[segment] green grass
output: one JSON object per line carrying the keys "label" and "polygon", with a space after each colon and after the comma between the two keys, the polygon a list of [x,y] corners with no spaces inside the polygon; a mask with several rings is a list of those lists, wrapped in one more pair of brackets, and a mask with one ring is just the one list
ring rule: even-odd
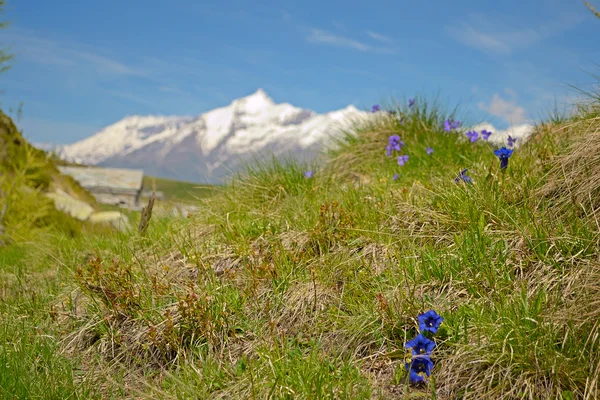
{"label": "green grass", "polygon": [[143,179],[143,186],[144,190],[153,190],[154,187],[156,191],[163,192],[166,200],[174,200],[188,202],[193,202],[211,195],[213,195],[217,187],[213,185],[205,185],[197,183],[187,182],[149,176],[145,175]]}
{"label": "green grass", "polygon": [[[194,200],[199,209],[189,218],[153,218],[146,237],[138,237],[135,232],[85,235],[47,234],[44,240],[0,250],[2,316],[0,336],[0,392],[7,398],[228,398],[316,399],[491,398],[597,398],[600,372],[599,306],[600,252],[595,179],[578,185],[579,176],[600,177],[600,165],[593,157],[600,127],[592,114],[556,119],[553,126],[540,127],[536,135],[512,156],[507,170],[502,171],[489,143],[468,143],[462,134],[443,132],[442,125],[448,113],[419,99],[414,109],[398,109],[408,117],[403,125],[382,113],[379,120],[342,140],[326,165],[309,166],[291,162],[259,163],[214,194]],[[403,359],[405,342],[417,333],[416,315],[432,308],[444,317],[432,358],[435,363],[428,386],[409,385]],[[400,134],[410,161],[402,168],[384,153],[389,134]],[[157,190],[173,193],[190,189],[180,183],[157,183]],[[453,181],[462,168],[468,168],[473,185]],[[559,169],[561,165],[586,165],[587,170]],[[313,179],[303,177],[307,168],[317,171]],[[426,147],[435,148],[432,157],[425,154]]]}

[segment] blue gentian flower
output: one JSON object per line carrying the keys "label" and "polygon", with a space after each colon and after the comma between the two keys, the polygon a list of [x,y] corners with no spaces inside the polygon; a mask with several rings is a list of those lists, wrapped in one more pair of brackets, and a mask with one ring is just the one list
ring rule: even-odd
{"label": "blue gentian flower", "polygon": [[409,378],[412,383],[425,382],[430,375],[433,367],[433,363],[428,356],[417,356],[412,359],[411,362],[405,363],[406,370],[409,372]]}
{"label": "blue gentian flower", "polygon": [[468,131],[466,134],[467,138],[468,136],[470,140],[470,142],[475,142],[478,140],[479,136],[479,134],[475,131]]}
{"label": "blue gentian flower", "polygon": [[400,176],[396,173],[394,173],[393,178],[393,179],[395,182],[398,178]]}
{"label": "blue gentian flower", "polygon": [[304,175],[307,178],[312,178],[314,176],[314,172],[312,171],[306,171]]}
{"label": "blue gentian flower", "polygon": [[494,154],[500,159],[500,168],[503,169],[507,168],[509,159],[512,154],[514,150],[512,149],[508,149],[504,147],[500,149],[494,150]]}
{"label": "blue gentian flower", "polygon": [[508,137],[507,144],[509,147],[513,147],[514,145],[517,140],[517,138],[513,138],[513,137],[509,135]]}
{"label": "blue gentian flower", "polygon": [[429,147],[427,147],[426,152],[429,155],[433,154],[434,150],[433,148]]}
{"label": "blue gentian flower", "polygon": [[472,181],[470,177],[466,175],[466,172],[469,170],[467,169],[463,169],[454,180],[456,183],[460,182],[461,180],[467,183],[471,183],[471,181]]}
{"label": "blue gentian flower", "polygon": [[415,104],[415,100],[411,98],[410,100],[409,98],[409,108],[413,106]]}
{"label": "blue gentian flower", "polygon": [[373,105],[372,108],[372,113],[374,113],[380,110],[380,106],[377,104],[375,105]]}
{"label": "blue gentian flower", "polygon": [[413,355],[417,356],[418,355],[429,355],[435,347],[435,342],[427,338],[423,334],[419,333],[415,338],[405,343],[405,348],[411,349]]}
{"label": "blue gentian flower", "polygon": [[428,331],[435,334],[437,331],[440,325],[444,319],[440,316],[433,310],[430,310],[425,313],[418,315],[419,329],[421,332]]}
{"label": "blue gentian flower", "polygon": [[481,131],[481,133],[482,139],[487,141],[492,133],[491,131],[484,130]]}
{"label": "blue gentian flower", "polygon": [[397,160],[399,165],[404,166],[407,161],[408,161],[409,157],[408,155],[400,155]]}

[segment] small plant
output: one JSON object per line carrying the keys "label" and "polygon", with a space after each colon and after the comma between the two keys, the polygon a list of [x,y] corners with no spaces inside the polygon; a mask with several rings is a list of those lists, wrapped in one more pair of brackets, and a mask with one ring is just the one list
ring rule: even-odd
{"label": "small plant", "polygon": [[138,228],[139,235],[145,235],[146,232],[149,225],[150,220],[152,216],[152,210],[154,205],[155,199],[155,193],[153,192],[151,197],[148,202],[147,206],[143,207]]}
{"label": "small plant", "polygon": [[509,135],[507,141],[507,145],[510,147],[514,147],[515,144],[517,140],[517,138],[513,138],[513,137]]}
{"label": "small plant", "polygon": [[503,147],[494,151],[494,154],[499,158],[500,162],[500,168],[503,170],[507,168],[509,159],[513,152],[513,151],[514,150]]}
{"label": "small plant", "polygon": [[410,382],[414,384],[427,383],[429,377],[434,364],[431,360],[431,354],[437,344],[425,335],[432,335],[436,334],[439,327],[443,321],[443,317],[439,316],[435,311],[431,310],[418,316],[420,334],[419,332],[414,339],[406,342],[405,347],[408,351],[406,356],[405,367],[409,375]]}
{"label": "small plant", "polygon": [[470,142],[475,142],[479,139],[479,135],[478,132],[474,131],[468,131],[466,134],[467,137],[469,138]]}
{"label": "small plant", "polygon": [[457,183],[461,181],[465,182],[466,183],[472,183],[472,179],[468,176],[466,174],[468,170],[467,168],[466,168],[462,170],[454,180]]}
{"label": "small plant", "polygon": [[492,133],[493,132],[484,129],[484,130],[481,131],[481,136],[483,140],[487,141],[491,135]]}
{"label": "small plant", "polygon": [[403,146],[406,144],[400,139],[401,138],[397,135],[391,135],[388,139],[388,144],[386,147],[386,156],[390,157],[391,156],[393,151],[401,151]]}
{"label": "small plant", "polygon": [[449,119],[445,121],[444,122],[444,130],[447,132],[457,129],[461,126],[461,121],[454,121],[453,119]]}

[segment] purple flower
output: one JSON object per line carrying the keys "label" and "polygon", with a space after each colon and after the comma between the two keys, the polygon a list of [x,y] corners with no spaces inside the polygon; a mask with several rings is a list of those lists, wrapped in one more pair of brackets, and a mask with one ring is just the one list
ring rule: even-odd
{"label": "purple flower", "polygon": [[393,178],[393,179],[395,182],[398,178],[400,176],[396,173],[394,173]]}
{"label": "purple flower", "polygon": [[429,155],[433,154],[434,150],[433,148],[429,147],[427,147],[426,152]]}
{"label": "purple flower", "polygon": [[425,382],[430,375],[433,367],[433,363],[428,356],[418,356],[412,358],[411,362],[405,363],[406,369],[409,373],[410,380],[412,383]]}
{"label": "purple flower", "polygon": [[386,154],[389,158],[394,150],[397,151],[401,151],[402,147],[405,145],[398,135],[391,135],[388,139],[388,144],[386,147]]}
{"label": "purple flower", "polygon": [[314,172],[312,171],[306,171],[304,175],[307,178],[312,178],[314,176]]}
{"label": "purple flower", "polygon": [[505,148],[506,147],[502,147],[501,149],[494,150],[494,154],[500,159],[500,167],[501,169],[505,169],[507,168],[509,159],[512,154],[514,150]]}
{"label": "purple flower", "polygon": [[415,100],[411,98],[410,100],[409,98],[409,108],[413,106],[415,104]]}
{"label": "purple flower", "polygon": [[509,147],[513,147],[514,145],[517,140],[517,138],[513,138],[513,137],[509,135],[508,137],[507,144]]}
{"label": "purple flower", "polygon": [[466,134],[467,138],[468,136],[470,140],[470,142],[475,142],[478,140],[479,136],[477,132],[475,131],[468,131]]}
{"label": "purple flower", "polygon": [[373,105],[372,108],[372,113],[375,113],[380,110],[380,106],[377,104],[375,105]]}
{"label": "purple flower", "polygon": [[484,130],[481,131],[481,133],[482,139],[487,141],[492,133],[491,131]]}
{"label": "purple flower", "polygon": [[460,127],[461,123],[460,121],[455,121],[451,119],[447,119],[449,120],[444,121],[444,130],[447,132],[449,132]]}
{"label": "purple flower", "polygon": [[433,350],[435,346],[435,342],[427,338],[423,334],[419,333],[415,338],[405,343],[405,348],[412,350],[412,355],[416,356],[421,355],[430,355]]}
{"label": "purple flower", "polygon": [[419,324],[419,328],[421,332],[428,331],[433,333],[437,333],[438,328],[444,319],[440,316],[433,310],[430,310],[425,313],[419,315],[418,318]]}
{"label": "purple flower", "polygon": [[399,165],[404,166],[407,161],[408,161],[409,157],[408,155],[400,155],[397,160]]}
{"label": "purple flower", "polygon": [[471,183],[471,181],[472,181],[470,177],[466,175],[466,171],[467,173],[468,169],[463,169],[454,180],[456,183],[460,182],[461,180],[467,183]]}

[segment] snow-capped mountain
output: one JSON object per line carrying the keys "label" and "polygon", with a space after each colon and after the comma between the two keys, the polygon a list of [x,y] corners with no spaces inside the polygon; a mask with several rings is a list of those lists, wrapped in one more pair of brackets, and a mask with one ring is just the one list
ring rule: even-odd
{"label": "snow-capped mountain", "polygon": [[126,168],[140,168],[150,175],[207,183],[219,183],[226,177],[254,158],[272,154],[276,156],[293,155],[296,159],[312,160],[330,139],[355,122],[369,118],[374,114],[359,110],[351,105],[341,110],[320,114],[285,103],[276,104],[261,88],[251,95],[235,100],[228,106],[215,109],[194,117],[168,116],[131,116],[105,128],[91,137],[59,149],[58,153],[62,158],[83,164]]}

